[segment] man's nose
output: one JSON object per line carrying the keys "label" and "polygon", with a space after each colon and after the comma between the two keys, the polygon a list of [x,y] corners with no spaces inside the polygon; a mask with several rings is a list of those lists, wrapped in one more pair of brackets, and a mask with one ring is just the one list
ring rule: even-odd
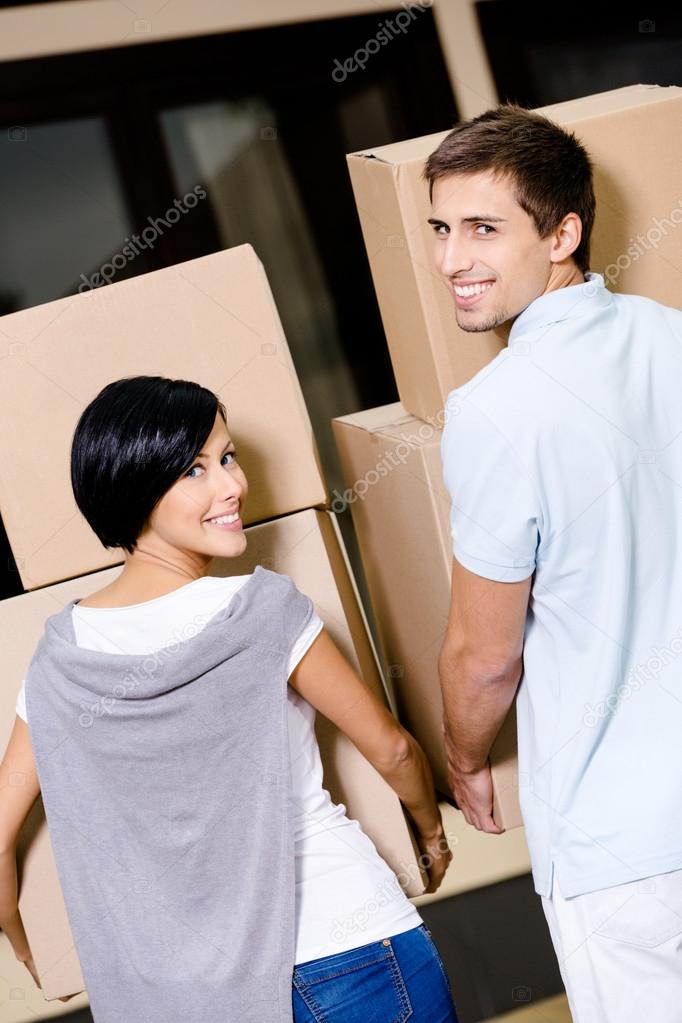
{"label": "man's nose", "polygon": [[443,247],[442,256],[440,266],[441,271],[444,276],[453,277],[459,274],[470,271],[473,265],[473,261],[462,242],[450,235]]}

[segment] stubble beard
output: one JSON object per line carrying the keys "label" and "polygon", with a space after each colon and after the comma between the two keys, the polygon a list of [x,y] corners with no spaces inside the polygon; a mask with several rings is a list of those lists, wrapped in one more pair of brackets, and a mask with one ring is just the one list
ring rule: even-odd
{"label": "stubble beard", "polygon": [[465,322],[457,316],[457,321],[459,328],[467,332],[484,332],[491,331],[505,322],[510,317],[500,311],[490,313],[483,321],[473,322]]}

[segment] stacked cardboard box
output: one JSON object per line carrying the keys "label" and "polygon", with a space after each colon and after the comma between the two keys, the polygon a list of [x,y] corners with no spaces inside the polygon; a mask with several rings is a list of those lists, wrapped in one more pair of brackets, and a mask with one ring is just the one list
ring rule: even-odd
{"label": "stacked cardboard box", "polygon": [[[398,716],[428,754],[437,788],[445,798],[450,798],[441,732],[443,713],[437,661],[448,619],[450,600],[451,547],[449,523],[449,498],[440,475],[440,429],[407,413],[401,404],[397,403],[333,420],[333,429],[349,489],[337,498],[350,505],[364,569],[374,604],[380,643],[389,664],[388,674]],[[495,821],[506,829],[521,826],[515,749],[515,717],[512,711],[501,729],[491,754]]]}
{"label": "stacked cardboard box", "polygon": [[[69,455],[74,428],[82,409],[106,383],[125,376],[146,374],[195,380],[216,392],[226,406],[229,426],[250,485],[244,515],[248,544],[242,557],[213,561],[211,574],[246,574],[258,564],[289,575],[312,600],[334,642],[380,699],[386,699],[378,663],[334,516],[327,510],[329,501],[310,424],[281,325],[262,267],[252,248],[246,245],[2,318],[1,333],[9,356],[0,361],[0,406],[2,410],[0,508],[26,594],[0,602],[0,628],[5,639],[3,683],[0,689],[0,748],[4,751],[15,721],[15,699],[46,619],[74,598],[88,596],[113,580],[120,573],[121,550],[104,550],[78,511],[70,486]],[[420,853],[398,796],[338,728],[318,714],[315,725],[323,759],[325,788],[358,821],[411,896],[424,892],[426,877],[418,862]],[[84,984],[65,909],[40,798],[22,832],[18,853],[20,877],[19,906],[46,999],[83,991]]]}
{"label": "stacked cardboard box", "polygon": [[[436,660],[445,634],[449,607],[452,548],[449,525],[450,499],[443,487],[439,448],[447,394],[469,380],[499,353],[501,341],[491,332],[469,334],[458,327],[451,292],[435,269],[428,189],[422,177],[424,162],[449,132],[444,132],[347,155],[348,165],[401,403],[339,418],[333,422],[348,492],[334,499],[337,510],[350,503],[384,657],[390,668],[398,715],[428,753],[438,788],[448,793],[441,737],[442,707]],[[677,170],[682,156],[682,135],[677,131],[682,110],[682,88],[638,85],[543,108],[539,111],[574,132],[594,157],[597,214],[592,236],[592,269],[604,274],[606,284],[618,291],[640,293],[672,306],[679,306],[680,241],[674,234],[682,219]],[[515,724],[512,710],[491,753],[496,821],[506,829],[521,824],[515,754]]]}
{"label": "stacked cardboard box", "polygon": [[[431,213],[427,187],[421,176],[425,160],[449,132],[443,132],[347,155],[347,161],[401,403],[412,414],[426,420],[437,417],[449,392],[465,383],[500,351],[500,341],[491,332],[467,333],[457,326],[451,293],[433,266],[433,228],[426,222]],[[537,109],[574,133],[587,147],[594,160],[597,212],[591,243],[591,270],[604,274],[605,282],[613,291],[641,294],[673,307],[680,307],[680,226],[682,214],[678,169],[682,155],[682,134],[678,131],[682,108],[682,86],[635,85]]]}

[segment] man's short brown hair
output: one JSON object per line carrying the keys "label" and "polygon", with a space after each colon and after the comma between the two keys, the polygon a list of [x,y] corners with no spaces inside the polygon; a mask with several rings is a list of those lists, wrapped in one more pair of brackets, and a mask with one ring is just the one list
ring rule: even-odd
{"label": "man's short brown hair", "polygon": [[518,204],[532,218],[541,240],[548,237],[558,226],[567,213],[575,212],[582,222],[582,238],[571,257],[583,273],[589,270],[590,237],[594,221],[596,204],[593,187],[593,165],[588,153],[575,135],[544,116],[511,103],[505,103],[455,127],[428,158],[422,175],[428,182],[431,199],[435,180],[451,175],[490,171],[511,181]]}

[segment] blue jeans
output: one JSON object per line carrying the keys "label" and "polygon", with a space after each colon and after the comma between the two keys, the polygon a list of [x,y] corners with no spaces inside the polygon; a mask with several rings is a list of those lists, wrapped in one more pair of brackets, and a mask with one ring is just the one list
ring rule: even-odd
{"label": "blue jeans", "polygon": [[295,965],[293,977],[293,1012],[295,1023],[405,1023],[458,1023],[449,983],[441,958],[426,926],[422,924],[405,932],[337,954]]}

